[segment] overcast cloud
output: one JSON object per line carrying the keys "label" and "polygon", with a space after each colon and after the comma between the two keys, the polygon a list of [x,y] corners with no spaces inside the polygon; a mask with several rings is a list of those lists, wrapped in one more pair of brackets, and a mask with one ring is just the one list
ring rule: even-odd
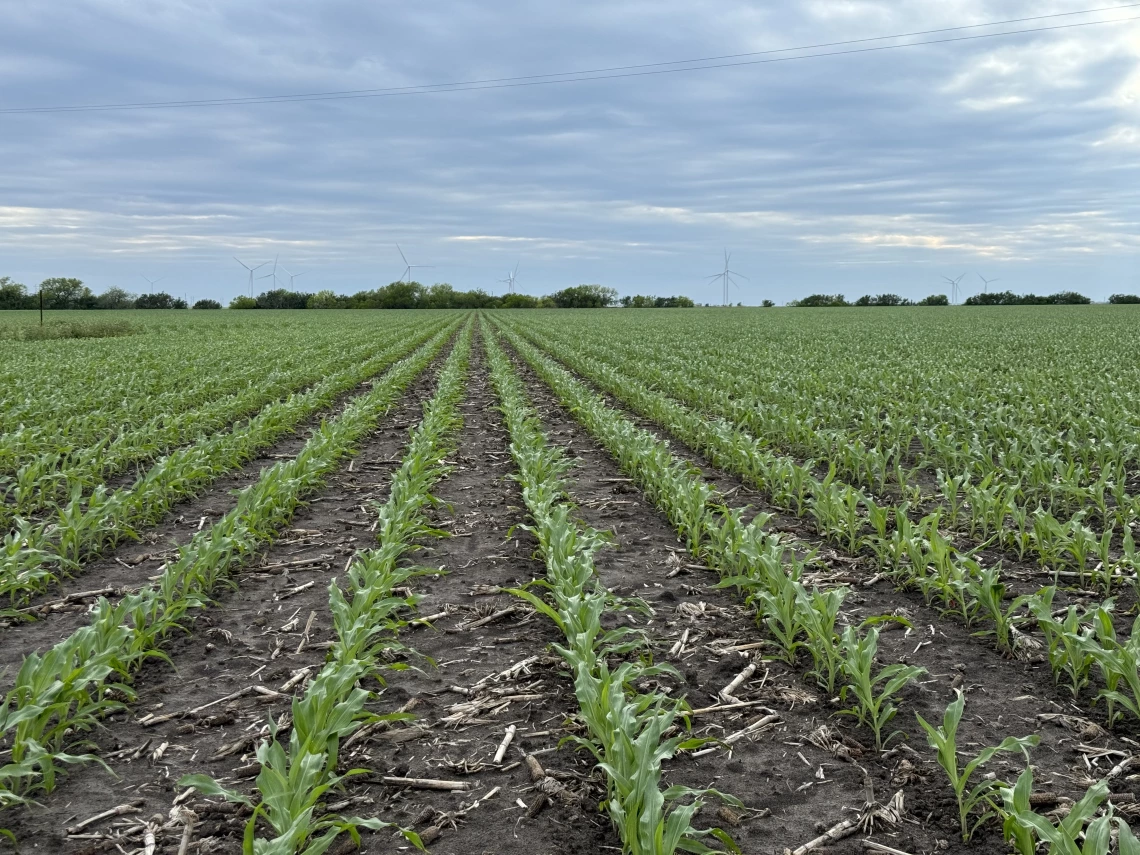
{"label": "overcast cloud", "polygon": [[[398,241],[414,263],[435,265],[418,278],[499,292],[507,270],[518,262],[520,289],[537,294],[585,281],[614,286],[622,293],[682,294],[719,302],[718,287],[703,284],[730,249],[733,269],[749,277],[732,299],[783,301],[812,291],[858,293],[891,291],[915,298],[939,290],[940,277],[971,271],[966,294],[980,287],[975,271],[1018,291],[1074,288],[1097,298],[1140,287],[1140,26],[1137,8],[1067,20],[1119,20],[1104,26],[817,59],[591,82],[385,98],[94,113],[0,114],[0,271],[32,285],[47,276],[77,275],[98,291],[112,285],[146,291],[145,274],[173,293],[227,299],[243,290],[246,276],[231,254],[257,264],[278,254],[303,290],[372,288],[401,276]],[[363,2],[108,0],[56,3],[0,2],[0,108],[249,96],[398,86],[538,74],[774,49],[1089,8],[1097,3],[960,0],[720,2]]]}

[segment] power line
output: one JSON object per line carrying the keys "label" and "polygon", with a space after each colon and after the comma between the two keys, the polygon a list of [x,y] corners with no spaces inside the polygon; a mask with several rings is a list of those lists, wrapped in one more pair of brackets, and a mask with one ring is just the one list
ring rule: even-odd
{"label": "power line", "polygon": [[[854,48],[849,46],[875,42],[1090,14],[1140,7],[1138,2],[1128,4],[906,33],[710,57],[513,77],[481,79],[399,87],[227,98],[105,104],[0,108],[0,114],[25,114],[212,107],[389,97],[527,87],[670,74],[888,51],[904,48],[961,42],[1056,31],[1140,20],[1140,15],[1124,18],[1056,24],[997,32],[972,34],[905,43]],[[808,53],[801,52],[838,47],[847,49]]]}

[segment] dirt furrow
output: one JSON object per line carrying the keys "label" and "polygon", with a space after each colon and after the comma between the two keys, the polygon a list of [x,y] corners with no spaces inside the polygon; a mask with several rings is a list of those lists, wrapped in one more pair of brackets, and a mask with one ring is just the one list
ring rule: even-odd
{"label": "dirt furrow", "polygon": [[[58,852],[114,851],[114,845],[64,834],[66,826],[116,806],[144,799],[140,814],[94,824],[83,833],[102,834],[120,822],[131,828],[159,813],[166,819],[178,794],[174,784],[183,774],[202,773],[252,784],[254,743],[268,719],[288,712],[293,695],[303,693],[307,668],[313,673],[325,662],[325,643],[332,639],[327,587],[356,551],[375,546],[373,501],[386,501],[390,471],[399,463],[409,428],[419,421],[423,402],[433,394],[435,373],[445,357],[444,353],[425,371],[354,456],[294,518],[288,530],[257,561],[236,574],[235,589],[220,591],[214,606],[201,613],[186,635],[172,640],[165,649],[171,663],[155,661],[143,667],[134,682],[139,697],[128,715],[115,716],[93,738],[98,754],[106,759],[115,777],[92,765],[74,769],[39,807],[5,813],[25,852],[48,839]],[[225,808],[205,815],[196,838],[203,841],[197,852],[228,852],[239,846],[243,820],[234,811]],[[362,813],[385,794],[360,794],[355,810]],[[245,693],[188,717],[182,714],[238,692]],[[48,621],[21,628],[49,630]],[[156,717],[158,723],[145,721],[147,714]]]}
{"label": "dirt furrow", "polygon": [[[844,604],[844,621],[858,625],[865,618],[888,613],[906,618],[914,626],[881,633],[880,663],[904,662],[926,668],[927,674],[905,690],[893,726],[909,735],[876,758],[873,747],[857,761],[869,774],[880,802],[902,787],[910,817],[922,824],[905,824],[897,841],[875,838],[909,851],[949,847],[949,851],[1006,852],[998,827],[991,824],[964,847],[956,831],[956,807],[942,772],[937,767],[913,714],[938,723],[956,688],[966,692],[967,704],[959,745],[971,753],[1011,735],[1041,734],[1041,744],[1032,754],[1038,772],[1037,789],[1078,798],[1094,777],[1104,775],[1122,755],[1098,757],[1090,769],[1078,744],[1128,752],[1132,726],[1118,727],[1118,734],[1109,735],[1095,723],[1086,703],[1080,706],[1055,686],[1047,662],[1038,654],[1014,661],[1001,656],[990,640],[974,637],[967,628],[926,605],[919,594],[894,590],[886,580],[863,586],[876,575],[870,562],[837,553],[814,536],[803,521],[778,514],[772,525],[818,548],[832,579],[841,579],[854,587]],[[621,546],[617,556],[655,544],[654,530],[663,534],[653,559],[611,563],[603,552],[598,563],[606,583],[627,594],[640,587],[655,609],[654,594],[670,603],[702,601],[738,618],[736,628],[720,616],[714,624],[728,637],[754,642],[767,637],[745,614],[734,594],[714,590],[717,578],[713,571],[683,565],[689,561],[665,521],[622,476],[616,465],[562,409],[547,388],[515,354],[511,354],[555,436],[571,445],[586,467],[577,472],[584,518],[594,526],[615,528]],[[810,775],[823,753],[811,745],[790,746],[820,724],[872,747],[871,735],[833,717],[840,705],[818,695],[817,687],[803,678],[804,668],[791,669],[780,663],[763,660],[752,683],[768,671],[767,688],[778,673],[780,683],[816,699],[798,707],[805,723],[772,740],[771,752],[760,747],[756,765],[742,768],[743,790],[737,791],[702,764],[696,767],[692,786],[712,781],[756,808],[773,807],[764,802],[765,789],[755,787],[760,774],[796,775],[797,765]],[[816,781],[806,792],[793,792],[778,847],[758,842],[774,833],[767,820],[755,820],[756,838],[760,851],[780,852],[814,837],[818,822],[828,827],[843,818],[842,806],[858,806],[861,802],[861,773],[844,778],[839,786]],[[773,512],[756,492],[671,439],[659,426],[635,416],[608,395],[606,400],[638,425],[668,442],[676,455],[690,462],[736,504],[750,503],[757,511]],[[706,651],[704,669],[684,667],[690,688],[696,698],[708,698],[732,677],[733,667],[719,665]],[[1023,766],[1014,755],[1000,755],[986,769],[1012,781]],[[860,851],[862,835],[834,845],[832,851]],[[595,488],[585,488],[584,473],[598,466]],[[693,700],[694,708],[714,701]]]}
{"label": "dirt furrow", "polygon": [[[221,476],[195,496],[175,505],[157,525],[138,531],[139,539],[125,541],[99,557],[89,561],[72,576],[62,578],[49,592],[34,597],[26,612],[32,620],[15,622],[0,621],[0,673],[18,663],[27,652],[53,644],[87,622],[86,611],[98,596],[105,596],[113,600],[125,593],[143,586],[201,529],[210,526],[232,509],[237,492],[257,481],[262,470],[297,455],[316,427],[340,413],[347,404],[384,376],[383,372],[340,396],[334,405],[315,413],[292,433],[260,451],[239,469]],[[417,383],[433,376],[443,357],[438,357]]]}
{"label": "dirt furrow", "polygon": [[[454,536],[430,542],[416,557],[424,567],[445,568],[447,575],[423,578],[413,587],[424,596],[418,610],[423,616],[440,615],[429,626],[407,632],[404,641],[432,662],[418,661],[418,670],[395,675],[385,696],[395,706],[410,704],[424,737],[404,744],[381,744],[375,761],[403,776],[467,782],[471,790],[451,793],[407,788],[393,791],[394,817],[429,833],[433,855],[469,855],[473,853],[541,853],[592,854],[618,844],[606,818],[596,812],[597,789],[589,782],[592,764],[568,745],[558,749],[568,719],[577,708],[568,674],[561,667],[561,659],[546,654],[548,644],[562,639],[556,629],[511,595],[499,591],[542,575],[542,566],[532,557],[536,544],[527,531],[515,527],[526,518],[519,487],[508,476],[514,469],[507,447],[509,441],[486,370],[480,341],[473,342],[469,396],[462,408],[465,421],[450,476],[438,485],[436,523]],[[566,785],[566,793],[547,802],[532,784],[523,755],[534,752],[550,775]],[[508,726],[517,732],[501,763],[492,762]],[[522,664],[514,675],[479,683]],[[466,814],[465,809],[497,788],[497,792]],[[390,848],[365,846],[364,852],[389,852]]]}
{"label": "dirt furrow", "polygon": [[[695,787],[713,786],[741,798],[748,811],[718,811],[715,804],[705,808],[696,825],[725,827],[745,852],[781,852],[817,837],[819,825],[829,826],[846,817],[846,806],[861,806],[867,779],[879,801],[887,801],[899,787],[891,780],[891,764],[878,764],[857,739],[847,736],[830,721],[828,701],[786,664],[765,658],[759,644],[764,638],[750,612],[728,591],[717,589],[713,571],[689,568],[683,545],[668,524],[612,461],[521,362],[516,362],[553,441],[570,449],[579,462],[572,475],[582,518],[590,525],[615,532],[616,548],[599,552],[596,563],[604,585],[619,594],[642,597],[657,613],[645,628],[657,649],[657,656],[677,665],[685,679],[672,693],[684,695],[695,710],[725,704],[718,694],[749,665],[756,665],[753,675],[733,691],[732,697],[755,706],[702,713],[693,718],[693,733],[724,738],[775,712],[776,720],[758,733],[704,755],[677,757],[669,766],[668,781]],[[684,651],[671,652],[684,637]]]}

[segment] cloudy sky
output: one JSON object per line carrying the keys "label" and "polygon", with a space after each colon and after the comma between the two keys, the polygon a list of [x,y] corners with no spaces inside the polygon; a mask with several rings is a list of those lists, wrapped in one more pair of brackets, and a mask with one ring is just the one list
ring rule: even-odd
{"label": "cloudy sky", "polygon": [[[79,276],[97,291],[114,284],[145,292],[147,276],[172,293],[226,299],[246,288],[246,275],[231,255],[255,264],[278,255],[301,289],[352,292],[401,277],[397,241],[413,263],[430,264],[417,278],[493,290],[517,262],[520,290],[538,294],[581,282],[599,282],[625,293],[683,294],[719,303],[719,285],[706,284],[729,250],[741,280],[733,300],[781,302],[811,292],[894,292],[913,297],[943,290],[941,276],[965,274],[964,295],[980,289],[979,273],[1017,291],[1075,288],[1097,298],[1140,285],[1140,20],[1134,8],[855,45],[865,47],[1094,21],[1104,25],[858,53],[699,69],[533,86],[226,106],[0,114],[0,271],[31,285],[48,276]],[[1106,0],[775,0],[771,2],[550,2],[443,0],[431,3],[174,0],[0,0],[0,109],[232,98],[386,88],[539,75],[768,51],[1095,8]],[[752,61],[848,50],[824,48],[747,57]]]}

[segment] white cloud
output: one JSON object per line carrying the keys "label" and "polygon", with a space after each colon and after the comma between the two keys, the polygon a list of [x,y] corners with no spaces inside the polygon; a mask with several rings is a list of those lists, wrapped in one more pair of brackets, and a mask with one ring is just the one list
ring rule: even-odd
{"label": "white cloud", "polygon": [[[489,287],[505,257],[526,259],[533,289],[608,278],[645,288],[698,290],[709,259],[733,243],[740,264],[754,272],[778,265],[790,288],[837,264],[905,279],[913,266],[977,261],[997,265],[1013,288],[1019,275],[1040,291],[1086,258],[1125,269],[1139,250],[1140,23],[713,71],[484,92],[226,108],[5,117],[0,144],[0,246],[11,273],[30,279],[47,269],[123,271],[138,263],[183,268],[203,291],[229,289],[232,253],[280,254],[326,266],[330,284],[353,289],[388,274],[395,240],[411,246],[457,285]],[[916,0],[817,0],[753,5],[734,0],[702,8],[677,0],[552,5],[523,2],[359,5],[350,1],[217,4],[207,0],[79,0],[65,22],[43,4],[17,4],[0,35],[0,81],[5,106],[234,96],[381,87],[712,56],[968,24],[1065,10],[1060,1]]]}

